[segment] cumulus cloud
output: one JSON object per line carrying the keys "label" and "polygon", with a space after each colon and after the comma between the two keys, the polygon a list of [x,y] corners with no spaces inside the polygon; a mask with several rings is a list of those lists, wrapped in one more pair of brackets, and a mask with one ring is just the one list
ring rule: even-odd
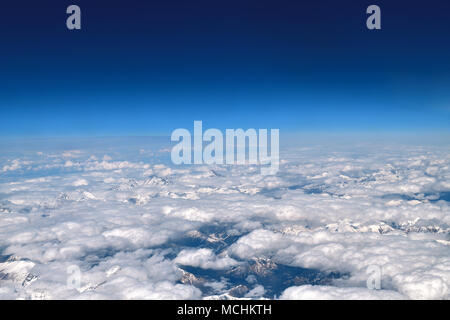
{"label": "cumulus cloud", "polygon": [[[83,148],[77,146],[74,152],[48,148],[39,154],[40,149],[24,151],[22,155],[0,154],[0,298],[61,299],[69,298],[92,299],[192,299],[212,297],[229,298],[340,299],[450,299],[450,183],[450,154],[446,147],[400,146],[358,146],[329,148],[293,146],[282,150],[280,172],[275,176],[260,176],[257,166],[195,166],[179,167],[170,165],[165,146],[126,146]],[[381,290],[368,290],[366,285],[371,265],[380,268]],[[82,275],[80,289],[67,287],[69,266],[78,266]]]}
{"label": "cumulus cloud", "polygon": [[280,299],[285,300],[340,300],[344,299],[353,300],[377,300],[381,299],[386,300],[393,300],[406,299],[406,297],[394,291],[380,290],[372,290],[365,288],[342,288],[327,286],[318,286],[304,285],[306,286],[291,287],[286,289],[281,295]]}
{"label": "cumulus cloud", "polygon": [[89,184],[85,179],[79,179],[73,182],[73,186],[85,186]]}
{"label": "cumulus cloud", "polygon": [[211,249],[195,249],[187,250],[189,249],[182,250],[174,260],[174,262],[184,265],[198,267],[205,269],[227,269],[238,264],[237,261],[226,256],[224,257],[217,257]]}

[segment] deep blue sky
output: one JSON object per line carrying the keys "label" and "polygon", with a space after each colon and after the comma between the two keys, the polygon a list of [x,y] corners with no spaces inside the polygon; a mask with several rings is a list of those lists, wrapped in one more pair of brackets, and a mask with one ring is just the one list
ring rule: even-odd
{"label": "deep blue sky", "polygon": [[[103,1],[60,0],[16,1],[0,5],[0,136],[126,135],[169,135],[173,129],[180,127],[192,128],[193,120],[204,120],[204,127],[235,128],[279,128],[285,132],[308,131],[450,131],[450,0],[407,1],[323,0],[308,1],[260,0],[244,1],[225,0]],[[80,5],[82,12],[82,31],[70,31],[65,28],[66,7],[71,4]],[[366,9],[369,4],[378,4],[382,11],[382,30],[370,31],[365,28]]]}

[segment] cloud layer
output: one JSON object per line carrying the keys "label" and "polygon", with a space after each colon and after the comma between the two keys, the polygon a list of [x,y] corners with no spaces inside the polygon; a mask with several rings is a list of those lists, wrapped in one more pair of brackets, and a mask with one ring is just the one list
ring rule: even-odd
{"label": "cloud layer", "polygon": [[[450,149],[445,147],[378,146],[358,146],[329,148],[293,146],[282,150],[280,172],[275,176],[261,176],[258,166],[172,166],[167,160],[168,148],[152,147],[145,149],[87,148],[78,150],[31,149],[18,154],[2,154],[0,158],[0,298],[51,299],[187,299],[210,298],[361,299],[450,299]],[[381,290],[367,290],[368,269],[376,265],[380,271]],[[73,265],[80,269],[80,282],[78,286],[71,285]]]}

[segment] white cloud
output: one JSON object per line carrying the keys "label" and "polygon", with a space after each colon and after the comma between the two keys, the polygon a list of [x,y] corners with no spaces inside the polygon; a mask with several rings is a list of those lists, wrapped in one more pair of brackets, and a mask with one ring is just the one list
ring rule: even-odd
{"label": "white cloud", "polygon": [[[378,149],[353,146],[341,149],[291,147],[283,151],[281,168],[277,176],[261,176],[255,166],[199,166],[177,167],[150,157],[152,148],[145,146],[145,153],[123,151],[117,146],[117,150],[103,150],[49,151],[41,155],[31,152],[10,158],[3,154],[0,160],[0,260],[0,272],[5,275],[0,282],[0,298],[51,298],[116,299],[205,298],[194,282],[184,281],[179,267],[188,266],[197,267],[221,274],[256,258],[267,258],[280,265],[312,269],[325,274],[331,271],[347,275],[330,280],[327,286],[299,286],[283,289],[282,298],[346,299],[373,298],[450,299],[450,256],[449,252],[450,210],[448,195],[450,188],[450,155],[448,148],[434,147],[383,146]],[[270,287],[261,284],[256,276],[244,275],[242,283],[248,287],[245,297],[253,298],[269,297]],[[378,264],[382,272],[382,290],[366,290],[367,267]],[[67,268],[71,265],[80,265],[83,277],[81,291],[66,288]],[[203,284],[220,296],[231,298],[228,292],[234,284],[225,279],[216,278]]]}
{"label": "white cloud", "polygon": [[198,267],[205,269],[216,269],[220,270],[223,269],[227,269],[231,267],[239,264],[237,261],[227,256],[221,257],[216,256],[211,249],[200,249],[182,250],[174,260],[177,263],[183,265]]}
{"label": "white cloud", "polygon": [[79,179],[73,182],[73,186],[85,186],[89,184],[87,181],[88,180],[83,179]]}
{"label": "white cloud", "polygon": [[342,288],[327,286],[317,286],[306,285],[302,286],[292,287],[286,289],[281,295],[280,299],[285,300],[362,300],[377,300],[381,299],[386,300],[393,300],[406,299],[406,297],[394,291],[380,290],[373,290],[365,288],[348,288],[340,287]]}

